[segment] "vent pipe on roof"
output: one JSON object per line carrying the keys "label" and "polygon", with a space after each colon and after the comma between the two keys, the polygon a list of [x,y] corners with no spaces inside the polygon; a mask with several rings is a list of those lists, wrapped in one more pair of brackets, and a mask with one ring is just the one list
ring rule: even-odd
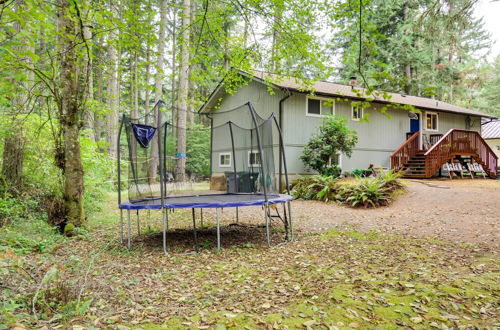
{"label": "vent pipe on roof", "polygon": [[357,87],[359,86],[358,84],[358,80],[357,82],[356,76],[352,76],[350,77],[349,78],[349,86],[351,86],[351,88]]}

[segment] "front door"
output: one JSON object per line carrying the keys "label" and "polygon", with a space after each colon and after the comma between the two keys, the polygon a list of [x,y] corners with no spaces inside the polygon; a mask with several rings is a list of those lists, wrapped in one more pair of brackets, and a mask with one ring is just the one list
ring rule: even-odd
{"label": "front door", "polygon": [[416,114],[417,118],[415,119],[410,119],[410,133],[414,133],[420,130],[420,114]]}

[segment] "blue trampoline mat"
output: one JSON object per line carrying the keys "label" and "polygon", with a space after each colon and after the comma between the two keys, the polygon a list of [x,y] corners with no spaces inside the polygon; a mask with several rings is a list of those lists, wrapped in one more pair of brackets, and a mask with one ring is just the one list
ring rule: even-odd
{"label": "blue trampoline mat", "polygon": [[[213,194],[193,196],[182,196],[168,197],[164,198],[164,207],[168,209],[187,208],[221,208],[234,207],[255,206],[265,204],[264,194],[232,194],[228,193],[226,194]],[[119,205],[120,209],[134,210],[147,209],[161,209],[161,198],[151,198],[142,200],[126,202]],[[292,200],[292,196],[283,194],[268,194],[268,203],[271,204],[284,203]]]}

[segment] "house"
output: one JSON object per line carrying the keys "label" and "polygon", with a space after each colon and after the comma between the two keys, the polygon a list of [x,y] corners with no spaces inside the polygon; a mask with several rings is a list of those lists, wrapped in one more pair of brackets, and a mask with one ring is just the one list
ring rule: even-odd
{"label": "house", "polygon": [[[346,85],[323,81],[313,82],[256,71],[251,74],[240,70],[239,75],[247,79],[247,84],[230,94],[225,91],[224,81],[215,89],[205,104],[198,110],[202,113],[231,109],[250,101],[259,115],[265,119],[273,113],[277,116],[282,131],[289,176],[312,174],[303,164],[300,158],[303,148],[321,124],[324,116],[332,114],[346,118],[349,126],[357,132],[358,142],[351,156],[339,155],[336,160],[343,172],[367,168],[371,164],[388,168],[405,169],[408,177],[429,177],[438,172],[442,165],[456,155],[471,157],[483,165],[490,175],[496,175],[497,157],[490,152],[481,136],[481,120],[492,116],[432,99],[394,93],[372,93],[367,96],[365,90],[352,84]],[[224,163],[230,155],[224,149],[217,152],[218,140],[213,139],[212,173],[215,177],[225,172]],[[226,116],[216,116],[219,121],[232,121],[243,126],[249,126],[248,118],[234,118],[229,111]],[[369,107],[361,108],[359,102],[369,100]],[[277,156],[278,142],[274,138],[275,154]],[[413,107],[413,112],[403,109],[405,107]],[[281,173],[277,167],[276,173]]]}
{"label": "house", "polygon": [[483,123],[482,130],[482,137],[491,148],[496,154],[500,159],[500,120],[490,120],[492,121],[487,121]]}

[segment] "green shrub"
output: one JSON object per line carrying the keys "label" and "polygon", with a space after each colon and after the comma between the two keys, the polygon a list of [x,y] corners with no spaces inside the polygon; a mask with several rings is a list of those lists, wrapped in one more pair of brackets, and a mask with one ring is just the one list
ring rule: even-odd
{"label": "green shrub", "polygon": [[306,145],[300,158],[306,166],[322,175],[330,176],[333,175],[337,177],[340,175],[340,168],[332,164],[335,155],[344,154],[350,157],[353,149],[358,141],[355,131],[348,128],[346,120],[335,116],[327,116],[323,122],[319,129],[319,133],[313,136]]}
{"label": "green shrub", "polygon": [[49,252],[65,240],[64,236],[60,235],[58,231],[58,228],[48,224],[46,215],[38,213],[33,213],[33,215],[26,218],[19,218],[15,221],[12,221],[0,229],[0,252],[10,249],[14,250],[18,254],[27,254],[35,252],[44,253]]}
{"label": "green shrub", "polygon": [[380,180],[385,188],[392,192],[395,191],[400,190],[404,190],[405,188],[404,184],[399,180],[404,174],[402,171],[396,172],[392,169],[388,171],[379,171],[379,173],[377,177],[378,180]]}
{"label": "green shrub", "polygon": [[307,200],[336,201],[354,207],[376,207],[388,205],[394,198],[395,194],[399,191],[404,190],[404,185],[399,179],[403,174],[392,171],[385,172],[381,171],[378,177],[361,178],[357,177],[353,183],[342,183],[331,176],[323,176],[319,175],[301,178],[292,182],[292,195],[296,198]]}
{"label": "green shrub", "polygon": [[339,190],[336,199],[341,202],[354,207],[360,206],[367,207],[375,207],[387,205],[391,199],[390,192],[384,185],[382,181],[376,178],[359,178],[356,183],[343,185]]}
{"label": "green shrub", "polygon": [[84,169],[84,180],[85,188],[84,203],[86,215],[88,216],[95,212],[101,211],[104,204],[103,203],[106,194],[116,188],[112,180],[116,179],[116,162],[110,158],[107,154],[100,151],[103,146],[91,140],[87,133],[81,137],[81,147],[82,161]]}
{"label": "green shrub", "polygon": [[210,130],[200,124],[191,124],[187,133],[187,141],[186,150],[187,152],[186,169],[188,173],[192,173],[206,178],[210,176]]}
{"label": "green shrub", "polygon": [[0,227],[10,222],[14,221],[23,216],[24,208],[20,202],[9,194],[5,194],[5,196],[0,199]]}
{"label": "green shrub", "polygon": [[301,178],[292,182],[292,190],[291,192],[294,197],[307,200],[315,200],[328,201],[333,200],[338,188],[337,181],[333,176],[327,176],[315,175],[317,176],[305,177]]}

